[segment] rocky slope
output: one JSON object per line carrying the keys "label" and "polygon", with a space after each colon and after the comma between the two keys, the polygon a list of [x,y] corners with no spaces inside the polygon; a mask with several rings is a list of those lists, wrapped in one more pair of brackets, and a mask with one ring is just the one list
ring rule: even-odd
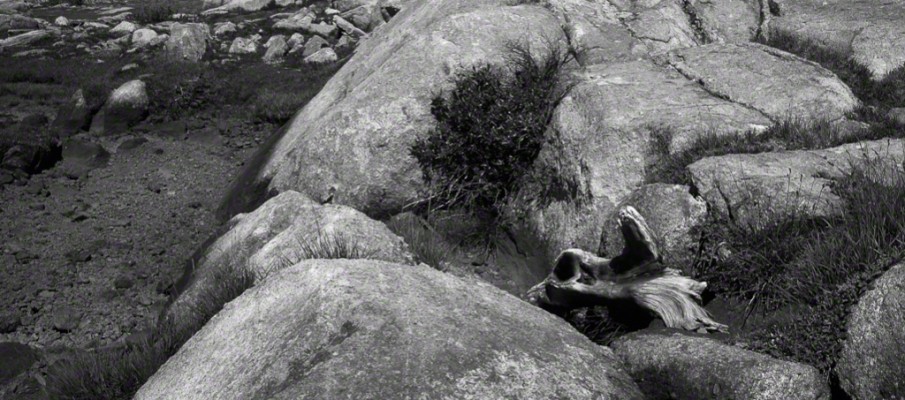
{"label": "rocky slope", "polygon": [[[753,229],[791,218],[830,217],[841,213],[843,202],[830,190],[852,170],[879,160],[884,167],[901,174],[905,150],[901,139],[885,138],[814,149],[702,157],[687,167],[689,185],[649,184],[652,167],[695,146],[701,139],[742,140],[790,121],[846,127],[857,136],[867,99],[859,99],[846,79],[814,61],[755,42],[779,33],[848,52],[877,80],[893,73],[905,61],[905,31],[896,23],[905,12],[902,2],[782,0],[681,1],[479,0],[276,2],[207,0],[201,9],[158,22],[134,24],[136,9],[88,7],[92,17],[49,21],[27,15],[29,4],[4,1],[0,18],[0,50],[15,57],[31,57],[55,47],[75,53],[163,55],[192,63],[228,64],[245,57],[271,65],[314,67],[353,54],[335,76],[252,157],[223,196],[220,235],[201,247],[198,239],[174,253],[186,260],[188,248],[199,249],[179,288],[185,291],[163,311],[167,320],[192,326],[192,313],[227,275],[250,276],[250,289],[230,303],[183,346],[139,391],[137,398],[248,397],[367,397],[594,398],[829,398],[829,384],[814,367],[778,359],[704,337],[639,333],[614,342],[617,358],[607,347],[594,345],[558,319],[470,277],[456,277],[412,263],[414,249],[377,220],[395,216],[424,198],[428,184],[409,148],[432,130],[431,98],[449,89],[458,74],[480,65],[506,66],[506,50],[518,42],[536,59],[558,50],[575,56],[563,71],[572,84],[554,113],[527,182],[505,204],[513,245],[521,255],[536,250],[553,254],[572,246],[612,254],[620,248],[610,222],[618,205],[636,205],[663,237],[671,262],[690,262],[701,249],[700,233],[708,214]],[[61,140],[61,151],[83,162],[71,168],[65,161],[49,173],[30,176],[41,162],[33,146],[10,146],[3,158],[9,185],[2,196],[29,193],[69,202],[63,178],[42,187],[41,182],[66,174],[108,189],[111,181],[91,163],[106,156],[91,144],[118,143],[111,165],[125,165],[122,135],[142,126],[148,107],[143,85],[134,81],[114,91],[98,114],[86,119],[71,111],[65,125],[87,125],[91,139],[80,145]],[[838,367],[842,389],[855,398],[894,398],[901,392],[889,378],[902,368],[901,362],[882,355],[900,344],[900,266],[878,280],[848,319],[848,337]],[[83,298],[86,290],[76,287],[62,296],[23,286],[13,300],[19,309],[53,306],[53,316],[36,309],[28,314],[54,321],[13,328],[10,339],[29,340],[27,335],[80,329],[78,310],[56,311]],[[171,186],[148,183],[150,191],[167,199],[160,208],[187,201],[193,178],[223,190],[232,170],[210,161],[201,168],[157,171]],[[74,208],[68,222],[117,237],[117,226],[104,218],[152,205],[140,195],[134,204],[112,210],[110,205]],[[172,212],[172,219],[202,221],[204,226],[179,231],[189,237],[214,231],[210,206]],[[46,258],[94,268],[94,256],[79,249],[49,251]],[[36,264],[25,245],[7,246],[6,257],[18,274]],[[95,290],[107,285],[128,290],[127,282],[104,269],[84,283]],[[140,289],[133,295],[154,304],[161,299],[139,275]],[[146,234],[161,220],[145,214],[135,228]],[[37,229],[21,242],[50,241],[53,235]],[[104,242],[94,248],[110,259],[124,256]],[[354,252],[338,248],[337,237],[363,246]],[[6,118],[24,127],[23,117],[10,113]],[[167,155],[172,143],[152,141]],[[143,143],[146,158],[161,155]]]}

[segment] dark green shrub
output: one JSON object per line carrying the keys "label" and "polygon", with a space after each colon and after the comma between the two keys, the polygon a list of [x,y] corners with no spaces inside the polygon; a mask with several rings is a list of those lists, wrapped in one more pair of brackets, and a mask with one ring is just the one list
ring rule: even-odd
{"label": "dark green shrub", "polygon": [[488,66],[480,66],[459,74],[455,79],[455,86],[449,94],[436,96],[431,103],[431,111],[438,123],[436,128],[413,145],[411,153],[418,162],[427,180],[432,183],[436,204],[493,210],[506,195],[514,190],[517,183],[529,169],[541,148],[546,128],[555,108],[566,92],[561,72],[569,58],[567,54],[554,49],[541,60],[535,59],[524,45],[510,47],[509,69]]}

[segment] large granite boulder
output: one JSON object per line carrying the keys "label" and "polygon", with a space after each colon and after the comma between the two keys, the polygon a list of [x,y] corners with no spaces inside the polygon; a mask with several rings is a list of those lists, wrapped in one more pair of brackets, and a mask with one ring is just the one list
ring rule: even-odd
{"label": "large granite boulder", "polygon": [[715,44],[671,51],[671,64],[685,76],[701,83],[705,89],[718,96],[754,109],[776,120],[794,119],[808,121],[816,119],[839,120],[858,105],[858,100],[847,86],[832,73],[819,65],[783,51],[755,43],[738,44]]}
{"label": "large granite boulder", "polygon": [[124,83],[111,93],[100,112],[94,116],[90,130],[94,135],[113,135],[122,133],[143,120],[148,116],[150,100],[147,93],[146,84],[142,81],[137,79]]}
{"label": "large granite boulder", "polygon": [[563,248],[598,249],[604,225],[612,225],[604,219],[629,194],[644,183],[646,166],[653,161],[648,158],[652,132],[663,129],[671,130],[670,147],[679,149],[703,133],[710,132],[726,136],[768,126],[771,122],[763,114],[742,105],[715,97],[674,70],[660,67],[648,61],[635,61],[626,63],[590,66],[576,75],[577,84],[565,98],[555,112],[547,135],[549,139],[536,160],[531,174],[534,178],[516,197],[512,205],[516,215],[526,215],[524,222],[527,229],[550,245],[554,255]]}
{"label": "large granite boulder", "polygon": [[779,360],[765,355],[724,344],[712,339],[680,333],[636,333],[617,339],[612,346],[614,351],[623,361],[630,374],[639,385],[648,400],[701,400],[714,399],[785,400],[830,400],[830,391],[825,378],[816,368],[803,364]]}
{"label": "large granite boulder", "polygon": [[336,202],[352,206],[370,215],[386,215],[399,212],[403,206],[417,199],[424,188],[421,171],[409,150],[417,138],[426,134],[436,124],[430,112],[430,102],[434,95],[449,87],[454,74],[477,64],[503,64],[507,46],[513,42],[527,43],[538,56],[547,53],[549,47],[565,48],[566,42],[562,29],[551,12],[537,5],[506,6],[506,2],[497,0],[433,0],[414,3],[404,9],[368,40],[360,44],[355,54],[306,107],[289,123],[285,133],[273,147],[263,165],[250,164],[259,171],[245,175],[254,179],[235,184],[227,201],[228,213],[249,210],[257,204],[242,201],[247,190],[265,188],[255,201],[260,202],[268,192],[296,190],[315,197],[323,196],[332,186],[336,192]]}
{"label": "large granite boulder", "polygon": [[853,309],[848,321],[847,336],[835,370],[842,387],[855,400],[880,399],[896,399],[905,398],[905,342],[905,264],[898,264],[891,268],[873,283],[873,288],[864,295]]}
{"label": "large granite boulder", "polygon": [[180,324],[191,321],[193,305],[219,284],[221,279],[247,274],[255,283],[281,269],[305,259],[323,257],[368,258],[400,263],[412,263],[412,257],[403,239],[395,235],[382,223],[371,219],[350,207],[332,204],[322,205],[297,192],[287,191],[271,199],[251,213],[238,215],[228,222],[228,230],[208,246],[192,270],[186,272],[179,297],[170,306],[165,313],[167,317]]}
{"label": "large granite boulder", "polygon": [[857,0],[773,0],[774,15],[770,22],[771,30],[808,40],[813,40],[830,48],[851,53],[854,60],[868,68],[878,80],[896,68],[902,67],[905,62],[905,3],[897,1]]}
{"label": "large granite boulder", "polygon": [[715,212],[741,226],[757,229],[790,218],[825,217],[835,215],[843,211],[843,201],[832,191],[832,182],[849,174],[853,167],[862,166],[870,162],[888,163],[890,168],[903,168],[895,165],[905,158],[905,140],[896,139],[879,140],[848,144],[828,149],[749,154],[734,154],[702,159],[688,166],[689,173],[700,194]]}
{"label": "large granite boulder", "polygon": [[485,283],[467,282],[430,268],[365,260],[310,260],[287,268],[233,301],[196,334],[146,382],[136,395],[137,400],[163,399],[338,398],[400,399],[404,398],[545,399],[642,399],[639,390],[622,369],[610,350],[591,342],[562,320]]}
{"label": "large granite boulder", "polygon": [[634,36],[646,44],[652,53],[657,54],[676,49],[692,47],[710,43],[745,42],[754,37],[760,28],[761,2],[753,0],[733,0],[713,1],[689,0],[683,1],[667,0],[634,1],[626,0],[609,1],[611,6],[617,9],[619,18]]}

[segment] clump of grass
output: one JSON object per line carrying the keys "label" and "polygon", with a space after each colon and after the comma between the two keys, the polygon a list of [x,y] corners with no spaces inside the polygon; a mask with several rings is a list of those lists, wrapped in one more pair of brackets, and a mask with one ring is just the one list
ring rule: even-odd
{"label": "clump of grass", "polygon": [[517,184],[536,158],[543,143],[544,132],[555,108],[566,92],[561,71],[569,59],[568,55],[558,50],[552,50],[540,60],[535,59],[526,45],[511,45],[509,51],[509,69],[485,65],[460,73],[455,79],[455,87],[446,95],[436,95],[431,104],[431,112],[437,121],[437,127],[426,136],[417,140],[411,149],[411,154],[418,162],[425,177],[433,188],[432,200],[434,204],[442,204],[441,208],[459,206],[469,209],[496,210],[507,194],[515,190]]}
{"label": "clump of grass", "polygon": [[278,264],[273,265],[264,275],[268,276],[278,271],[308,259],[372,259],[377,252],[373,249],[369,249],[363,246],[356,240],[341,233],[327,233],[320,229],[314,237],[296,237],[292,247],[285,253],[280,256]]}
{"label": "clump of grass", "polygon": [[256,119],[265,122],[280,124],[286,123],[297,112],[311,99],[291,93],[288,93],[271,89],[267,89],[258,95],[252,105],[253,114]]}
{"label": "clump of grass", "polygon": [[654,160],[646,171],[646,183],[670,183],[692,185],[686,167],[700,159],[730,154],[750,154],[767,152],[824,149],[850,143],[887,138],[905,138],[905,128],[898,126],[894,121],[862,109],[861,114],[873,121],[862,129],[852,129],[824,120],[809,121],[795,120],[786,120],[775,124],[762,132],[749,131],[738,135],[723,135],[707,134],[700,137],[682,151],[671,153],[669,148],[672,137],[672,130],[662,129],[653,130],[651,151]]}
{"label": "clump of grass", "polygon": [[164,60],[155,60],[147,69],[156,72],[149,79],[148,88],[152,114],[167,119],[180,119],[200,110],[214,107],[235,106],[244,108],[250,118],[256,121],[282,124],[288,121],[293,115],[313,98],[340,67],[341,63],[332,66],[302,70],[288,69],[257,63],[242,63],[214,66],[203,66],[199,64]]}
{"label": "clump of grass", "polygon": [[131,399],[142,385],[199,330],[230,301],[242,294],[254,284],[254,277],[238,265],[228,263],[227,267],[219,269],[215,278],[217,285],[209,287],[197,296],[197,303],[193,304],[192,313],[185,321],[162,320],[147,340],[134,345],[78,354],[74,357],[53,366],[48,373],[47,391],[51,398],[64,400],[87,399],[124,400]]}
{"label": "clump of grass", "polygon": [[314,237],[303,240],[298,240],[296,249],[299,260],[293,263],[307,259],[367,259],[373,257],[375,251],[367,249],[360,245],[358,241],[349,238],[345,235],[339,233],[335,234],[320,233]]}
{"label": "clump of grass", "polygon": [[451,245],[441,234],[429,226],[427,222],[413,215],[405,218],[397,218],[393,219],[387,223],[388,228],[396,234],[403,238],[416,258],[416,262],[422,262],[429,265],[434,268],[442,271],[446,271],[446,264],[455,250],[455,246]]}
{"label": "clump of grass", "polygon": [[784,222],[763,230],[752,231],[730,224],[714,224],[719,228],[711,231],[710,244],[732,248],[732,254],[726,259],[710,259],[696,266],[700,276],[711,284],[711,288],[724,295],[748,302],[748,313],[756,309],[764,313],[788,313],[791,321],[759,328],[751,335],[755,348],[773,355],[811,364],[826,372],[830,371],[841,348],[846,319],[852,305],[856,303],[872,281],[897,261],[905,257],[905,184],[905,172],[877,162],[858,168],[835,185],[834,190],[845,201],[846,209],[841,216],[828,219]]}
{"label": "clump of grass", "polygon": [[146,0],[139,5],[133,12],[133,16],[138,23],[145,24],[153,24],[169,20],[171,16],[177,12],[177,9],[172,0]]}

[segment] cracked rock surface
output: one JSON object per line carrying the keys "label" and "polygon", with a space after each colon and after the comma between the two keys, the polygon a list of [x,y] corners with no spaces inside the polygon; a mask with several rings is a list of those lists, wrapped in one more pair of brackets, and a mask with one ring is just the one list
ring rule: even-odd
{"label": "cracked rock surface", "polygon": [[501,398],[642,399],[640,392],[608,348],[596,345],[555,316],[487,284],[467,282],[422,265],[414,266],[367,260],[310,260],[289,267],[237,298],[186,343],[140,390],[135,399],[254,398]]}
{"label": "cracked rock surface", "polygon": [[832,73],[819,65],[788,53],[755,43],[739,44],[715,44],[673,51],[671,64],[688,78],[700,82],[707,91],[717,96],[755,109],[775,121],[796,118],[805,120],[822,119],[835,120],[843,118],[846,112],[852,111],[858,104],[858,100],[847,86]]}
{"label": "cracked rock surface", "polygon": [[842,211],[842,200],[832,192],[831,187],[833,181],[847,175],[853,167],[873,162],[883,163],[881,168],[903,168],[895,162],[905,158],[905,141],[898,139],[872,141],[848,144],[828,149],[752,154],[734,154],[702,159],[688,166],[694,184],[711,207],[720,214],[743,226],[764,226],[791,216],[804,218],[836,215]]}

